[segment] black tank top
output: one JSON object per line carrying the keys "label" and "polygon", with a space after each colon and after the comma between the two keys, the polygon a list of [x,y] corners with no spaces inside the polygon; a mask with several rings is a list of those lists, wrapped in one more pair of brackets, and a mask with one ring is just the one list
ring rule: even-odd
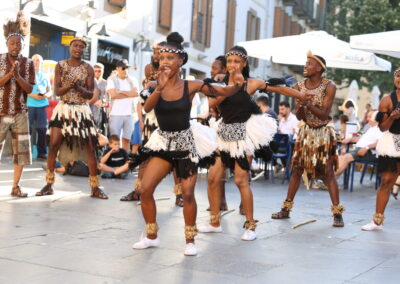
{"label": "black tank top", "polygon": [[[393,121],[392,125],[389,130],[390,133],[396,134],[400,134],[400,119],[395,119],[397,120]],[[392,111],[396,110],[395,109],[400,107],[397,97],[396,93],[395,91],[391,93],[390,98],[391,96],[392,106]]]}
{"label": "black tank top", "polygon": [[219,106],[223,122],[227,124],[232,123],[240,123],[245,122],[249,119],[252,114],[260,113],[260,110],[256,104],[252,100],[250,96],[246,90],[247,84],[244,84],[237,93],[227,98],[219,104]]}
{"label": "black tank top", "polygon": [[184,80],[184,88],[183,95],[180,99],[172,101],[167,101],[160,97],[154,109],[155,113],[160,129],[164,131],[181,131],[190,128],[190,120],[191,102],[189,98],[188,81]]}

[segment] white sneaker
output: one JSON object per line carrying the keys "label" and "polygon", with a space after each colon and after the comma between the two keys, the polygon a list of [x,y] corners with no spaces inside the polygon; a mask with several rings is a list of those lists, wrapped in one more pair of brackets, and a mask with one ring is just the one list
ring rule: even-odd
{"label": "white sneaker", "polygon": [[383,225],[378,225],[374,223],[376,222],[371,221],[371,222],[361,227],[362,230],[367,231],[379,231],[383,229]]}
{"label": "white sneaker", "polygon": [[255,231],[248,229],[247,228],[241,238],[242,240],[247,241],[252,241],[256,239],[257,237],[257,233]]}
{"label": "white sneaker", "polygon": [[222,232],[222,228],[221,226],[215,227],[208,223],[208,224],[198,226],[198,232],[205,233],[220,233]]}
{"label": "white sneaker", "polygon": [[189,256],[193,256],[197,255],[197,249],[194,243],[190,243],[186,244],[186,249],[185,247],[184,255]]}
{"label": "white sneaker", "polygon": [[145,237],[140,240],[140,241],[133,244],[132,248],[135,249],[145,249],[151,247],[155,247],[159,246],[160,242],[158,237],[155,239],[150,239],[146,237]]}

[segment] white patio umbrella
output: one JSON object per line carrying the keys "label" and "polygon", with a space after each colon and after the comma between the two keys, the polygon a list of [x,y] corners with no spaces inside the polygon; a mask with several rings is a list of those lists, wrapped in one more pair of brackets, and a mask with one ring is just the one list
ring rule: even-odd
{"label": "white patio umbrella", "polygon": [[243,42],[238,43],[247,50],[249,56],[271,61],[275,63],[294,65],[304,65],[306,61],[306,55],[309,50],[314,54],[324,57],[327,63],[327,67],[336,68],[362,70],[385,71],[391,71],[391,62],[378,57],[372,53],[358,50],[352,49],[348,43],[340,40],[324,31],[314,31],[298,35],[273,38]]}
{"label": "white patio umbrella", "polygon": [[400,29],[395,31],[391,31],[376,33],[356,35],[350,37],[350,46],[353,48],[367,51],[380,54],[388,55],[393,57],[400,58]]}

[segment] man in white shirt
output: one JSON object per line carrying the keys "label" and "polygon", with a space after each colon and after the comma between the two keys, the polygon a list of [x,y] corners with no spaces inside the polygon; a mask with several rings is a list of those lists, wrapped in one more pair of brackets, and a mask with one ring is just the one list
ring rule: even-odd
{"label": "man in white shirt", "polygon": [[134,97],[138,97],[138,81],[134,78],[129,76],[127,70],[129,66],[127,59],[122,59],[117,64],[116,70],[117,74],[109,77],[107,81],[107,92],[109,93],[111,100],[111,106],[109,124],[110,130],[110,134],[120,136],[122,131],[122,148],[129,152],[130,146],[130,141],[134,125],[134,115],[136,111],[134,105]]}
{"label": "man in white shirt", "polygon": [[291,112],[290,103],[286,101],[281,101],[279,105],[279,117],[278,115],[279,122],[278,129],[278,133],[283,134],[293,135],[297,126],[298,126],[299,121],[296,116]]}
{"label": "man in white shirt", "polygon": [[355,149],[343,155],[339,156],[338,167],[335,173],[336,178],[340,176],[350,163],[356,160],[361,161],[376,161],[376,153],[375,149],[379,139],[383,133],[379,130],[378,123],[374,119],[377,111],[370,111],[368,114],[368,123],[371,127],[360,137],[353,137],[346,139],[342,140],[342,147],[349,143],[355,143]]}

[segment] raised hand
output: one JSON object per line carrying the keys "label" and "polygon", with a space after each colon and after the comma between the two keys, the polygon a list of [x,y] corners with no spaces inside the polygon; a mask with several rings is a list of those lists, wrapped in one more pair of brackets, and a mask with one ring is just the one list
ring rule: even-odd
{"label": "raised hand", "polygon": [[395,110],[391,112],[390,117],[390,118],[395,119],[399,119],[400,117],[400,109],[398,108],[395,109]]}
{"label": "raised hand", "polygon": [[238,68],[235,68],[235,70],[233,74],[233,81],[235,84],[236,85],[240,87],[243,85],[245,80],[242,74]]}
{"label": "raised hand", "polygon": [[158,77],[157,80],[158,84],[158,88],[162,90],[166,85],[169,79],[169,76],[171,72],[171,70],[167,69],[169,70],[164,70],[160,72]]}
{"label": "raised hand", "polygon": [[16,79],[17,78],[21,75],[19,73],[20,67],[19,69],[20,65],[20,64],[18,60],[16,61],[15,61],[12,68],[13,75]]}

